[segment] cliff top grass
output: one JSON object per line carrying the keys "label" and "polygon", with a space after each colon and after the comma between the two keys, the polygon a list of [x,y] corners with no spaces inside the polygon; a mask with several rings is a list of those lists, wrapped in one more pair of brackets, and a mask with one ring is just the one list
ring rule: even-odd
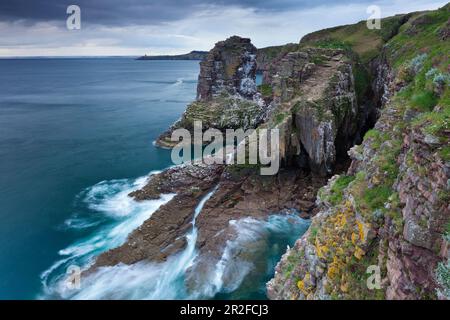
{"label": "cliff top grass", "polygon": [[263,55],[267,58],[269,59],[273,59],[280,55],[280,54],[284,54],[292,51],[296,51],[298,49],[299,45],[294,43],[289,43],[289,44],[277,46],[271,46],[263,48],[258,49],[258,54],[262,54]]}
{"label": "cliff top grass", "polygon": [[367,63],[378,55],[382,47],[397,31],[408,16],[406,15],[399,15],[391,17],[385,18],[381,20],[381,29],[368,29],[365,21],[361,21],[355,24],[347,25],[321,30],[307,35],[302,38],[300,42],[300,46],[315,46],[329,48],[337,48],[351,50],[357,54],[363,63]]}

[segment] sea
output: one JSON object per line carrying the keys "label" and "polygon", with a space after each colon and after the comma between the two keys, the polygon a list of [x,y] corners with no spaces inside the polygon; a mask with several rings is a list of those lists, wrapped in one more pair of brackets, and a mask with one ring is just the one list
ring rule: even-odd
{"label": "sea", "polygon": [[[184,299],[188,298],[215,299],[265,299],[265,282],[273,276],[275,265],[288,245],[292,246],[297,238],[307,229],[309,222],[294,215],[288,216],[274,213],[265,221],[240,220],[232,222],[240,234],[236,241],[227,243],[214,279],[220,279],[225,267],[237,262],[232,257],[233,251],[248,242],[261,241],[265,244],[254,255],[256,260],[249,263],[226,285],[219,281],[197,292],[189,292],[184,285],[184,274],[196,257],[196,230],[194,217],[192,229],[186,235],[188,245],[184,251],[163,264],[142,263],[105,268],[78,286],[68,285],[67,278],[72,276],[74,271],[86,269],[98,254],[125,242],[128,234],[143,223],[163,204],[169,201],[175,195],[166,193],[159,199],[137,203],[127,194],[145,185],[148,177],[172,165],[170,150],[155,147],[152,142],[171,124],[179,118],[189,102],[195,99],[199,61],[138,61],[131,57],[104,57],[99,58],[30,58],[0,59],[0,299]],[[215,190],[212,190],[196,208],[196,216],[201,213],[201,208]]]}

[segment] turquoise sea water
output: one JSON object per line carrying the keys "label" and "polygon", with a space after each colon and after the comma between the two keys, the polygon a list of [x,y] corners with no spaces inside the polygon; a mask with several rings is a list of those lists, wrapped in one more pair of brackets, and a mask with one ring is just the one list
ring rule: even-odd
{"label": "turquoise sea water", "polygon": [[[145,184],[145,176],[155,170],[160,170],[170,165],[170,151],[153,147],[152,141],[181,115],[188,103],[195,98],[199,66],[197,61],[138,61],[128,58],[79,58],[73,59],[0,59],[0,299],[69,298],[85,297],[92,298],[184,298],[180,284],[182,273],[169,275],[163,287],[170,287],[171,294],[162,297],[154,287],[133,286],[133,281],[112,283],[109,272],[87,289],[77,294],[61,294],[58,282],[70,264],[84,265],[100,252],[121,244],[129,232],[138,226],[173,195],[165,195],[162,199],[138,204],[127,197],[127,193]],[[265,223],[251,224],[258,229],[251,234],[242,233],[242,243],[257,238],[268,242],[266,248],[255,253],[259,260],[254,269],[260,271],[244,279],[237,279],[236,288],[219,292],[217,297],[232,298],[251,297],[264,298],[264,283],[272,273],[274,264],[282,253],[307,227],[307,222],[275,216]],[[142,270],[119,270],[120,276],[142,277]],[[140,279],[152,284],[151,272],[149,278]],[[174,261],[175,265],[182,266],[183,261]],[[244,220],[236,225],[246,225]],[[167,266],[157,266],[166,271]]]}

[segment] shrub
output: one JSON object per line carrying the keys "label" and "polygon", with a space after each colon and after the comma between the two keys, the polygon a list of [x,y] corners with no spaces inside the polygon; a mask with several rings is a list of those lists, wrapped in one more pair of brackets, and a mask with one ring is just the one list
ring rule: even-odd
{"label": "shrub", "polygon": [[286,118],[287,114],[282,112],[280,112],[276,114],[274,118],[275,122],[276,125],[281,124],[284,120]]}
{"label": "shrub", "polygon": [[450,260],[446,260],[448,261],[446,263],[442,262],[439,263],[436,269],[436,279],[441,288],[439,289],[438,290],[438,294],[443,295],[446,299],[450,299]]}
{"label": "shrub", "polygon": [[438,100],[434,93],[430,91],[426,90],[423,91],[412,96],[411,101],[412,106],[417,108],[421,110],[422,111],[431,111],[436,104]]}
{"label": "shrub", "polygon": [[428,56],[425,52],[424,54],[421,54],[412,59],[409,63],[409,67],[416,75],[422,68],[424,63]]}
{"label": "shrub", "polygon": [[449,76],[445,74],[439,73],[440,74],[436,74],[433,79],[433,84],[437,86],[445,86],[449,81]]}

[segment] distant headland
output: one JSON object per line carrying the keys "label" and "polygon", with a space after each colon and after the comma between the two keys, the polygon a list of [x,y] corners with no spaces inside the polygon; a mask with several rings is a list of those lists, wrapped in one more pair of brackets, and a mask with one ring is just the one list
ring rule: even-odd
{"label": "distant headland", "polygon": [[169,55],[149,56],[145,55],[137,58],[136,60],[201,60],[205,57],[208,52],[206,51],[192,51],[186,54],[174,55]]}

